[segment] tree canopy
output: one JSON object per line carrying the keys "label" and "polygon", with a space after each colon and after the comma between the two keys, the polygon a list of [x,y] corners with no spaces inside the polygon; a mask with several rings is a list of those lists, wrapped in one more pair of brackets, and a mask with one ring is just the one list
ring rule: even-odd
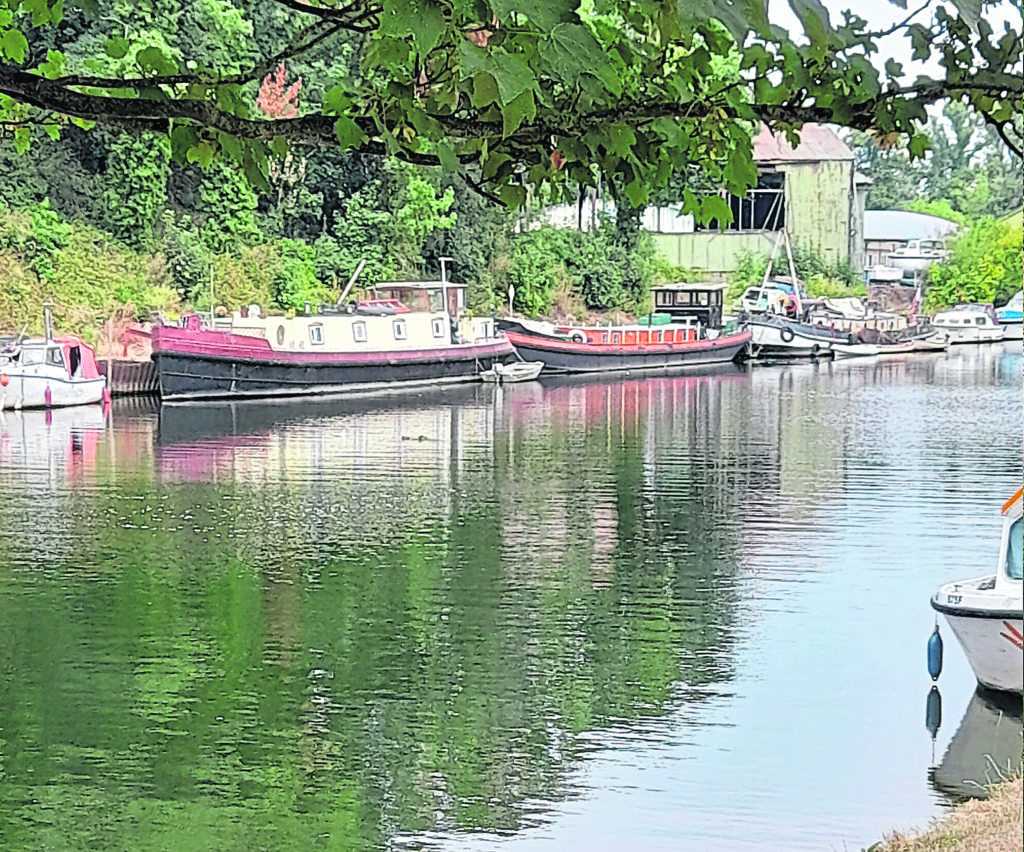
{"label": "tree canopy", "polygon": [[[802,123],[828,122],[872,133],[885,144],[904,143],[915,156],[928,148],[926,107],[950,99],[964,101],[1019,156],[1022,143],[1012,124],[1024,93],[1020,17],[996,27],[983,0],[929,1],[891,28],[876,30],[850,10],[836,23],[818,0],[788,0],[802,31],[793,35],[769,19],[768,0],[709,0],[701,4],[652,0],[275,0],[201,0],[184,8],[167,0],[47,0],[6,0],[0,11],[0,116],[20,148],[29,145],[31,124],[41,124],[55,137],[69,120],[167,136],[177,162],[235,161],[256,184],[264,184],[272,163],[297,145],[325,145],[361,154],[384,155],[459,172],[476,190],[515,206],[526,198],[527,187],[603,181],[616,197],[640,207],[677,173],[696,163],[717,183],[740,195],[756,180],[750,141],[761,122],[795,139]],[[257,105],[261,85],[273,73],[282,87],[281,64],[301,71],[305,81],[286,109],[268,111]],[[886,37],[908,38],[915,60],[936,60],[942,73],[906,81],[901,65],[878,54]],[[706,218],[727,215],[724,198],[686,191],[684,210]]]}

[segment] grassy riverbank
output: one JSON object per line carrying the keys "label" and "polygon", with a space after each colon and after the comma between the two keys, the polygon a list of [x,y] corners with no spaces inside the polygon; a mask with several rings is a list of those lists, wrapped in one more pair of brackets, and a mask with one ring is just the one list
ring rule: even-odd
{"label": "grassy riverbank", "polygon": [[995,786],[987,799],[968,801],[958,806],[926,832],[918,835],[897,832],[869,848],[868,852],[1020,852],[1022,848],[1022,832],[1024,828],[1022,813],[1022,777],[1019,777]]}

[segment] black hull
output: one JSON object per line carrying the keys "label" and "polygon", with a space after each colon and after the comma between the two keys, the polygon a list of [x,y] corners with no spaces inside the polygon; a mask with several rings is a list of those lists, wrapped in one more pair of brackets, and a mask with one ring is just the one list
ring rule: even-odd
{"label": "black hull", "polygon": [[593,373],[639,371],[652,373],[661,372],[674,372],[714,364],[730,363],[746,351],[746,339],[717,346],[674,352],[603,353],[563,352],[536,345],[517,337],[514,342],[516,350],[524,360],[542,360],[545,365],[542,374]]}
{"label": "black hull", "polygon": [[480,371],[489,368],[506,353],[437,360],[340,364],[302,364],[243,360],[159,350],[152,355],[157,371],[161,399],[170,401],[218,398],[280,397],[348,393],[370,393],[478,380]]}

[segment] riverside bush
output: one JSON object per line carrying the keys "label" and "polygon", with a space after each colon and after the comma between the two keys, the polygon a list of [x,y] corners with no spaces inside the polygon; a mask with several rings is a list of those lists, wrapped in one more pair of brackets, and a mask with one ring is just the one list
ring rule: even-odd
{"label": "riverside bush", "polygon": [[329,297],[329,289],[317,277],[317,253],[315,248],[300,240],[284,239],[279,242],[280,259],[271,283],[272,291],[276,303],[286,309],[302,310],[307,300],[314,308]]}
{"label": "riverside bush", "polygon": [[1022,241],[1024,234],[1020,220],[1014,221],[987,218],[976,221],[952,242],[950,256],[946,262],[932,265],[929,270],[929,286],[925,304],[928,311],[964,302],[982,302],[1004,301],[1020,289],[1024,271],[1022,261]]}
{"label": "riverside bush", "polygon": [[511,261],[506,275],[516,289],[515,309],[532,316],[549,313],[557,292],[560,302],[568,306],[567,298],[570,294],[582,299],[587,309],[643,311],[649,308],[650,287],[655,277],[655,254],[652,239],[646,234],[640,233],[632,249],[626,246],[613,225],[606,222],[593,231],[579,231],[545,226],[518,236],[513,240]]}

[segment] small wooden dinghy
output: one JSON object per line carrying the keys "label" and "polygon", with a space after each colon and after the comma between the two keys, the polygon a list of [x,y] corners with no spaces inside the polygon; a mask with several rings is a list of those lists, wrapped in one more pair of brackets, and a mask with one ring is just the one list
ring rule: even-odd
{"label": "small wooden dinghy", "polygon": [[544,367],[544,361],[521,361],[507,364],[496,363],[491,369],[484,371],[480,374],[483,381],[493,383],[510,383],[536,380]]}

